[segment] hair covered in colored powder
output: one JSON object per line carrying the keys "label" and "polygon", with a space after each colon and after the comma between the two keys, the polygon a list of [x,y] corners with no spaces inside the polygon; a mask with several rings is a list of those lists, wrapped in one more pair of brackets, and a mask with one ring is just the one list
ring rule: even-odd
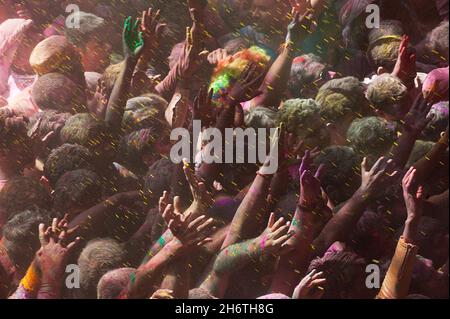
{"label": "hair covered in colored powder", "polygon": [[271,60],[271,56],[262,48],[257,46],[253,46],[248,49],[242,50],[222,61],[221,60],[213,73],[209,90],[213,89],[213,101],[216,105],[221,102],[228,91],[239,77],[249,63],[253,62],[260,66],[262,72]]}

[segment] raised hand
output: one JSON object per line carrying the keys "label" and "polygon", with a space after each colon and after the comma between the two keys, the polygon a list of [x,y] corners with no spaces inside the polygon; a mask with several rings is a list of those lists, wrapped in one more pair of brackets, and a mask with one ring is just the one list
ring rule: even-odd
{"label": "raised hand", "polygon": [[214,220],[203,215],[191,221],[191,213],[189,212],[184,215],[180,213],[178,205],[176,202],[180,200],[177,196],[174,199],[174,205],[168,204],[163,214],[163,218],[168,222],[168,226],[173,235],[180,241],[182,245],[188,247],[197,246],[201,246],[211,241],[211,238],[207,237],[216,229],[213,225]]}
{"label": "raised hand", "polygon": [[[169,195],[167,191],[163,191],[163,195],[160,198],[158,204],[159,212],[161,216],[162,216],[165,211],[167,206],[170,204]],[[168,223],[168,220],[165,221]]]}
{"label": "raised hand", "polygon": [[398,171],[393,171],[395,164],[393,160],[385,157],[381,157],[373,166],[372,168],[369,168],[367,158],[364,158],[361,165],[361,171],[362,181],[360,186],[359,191],[363,197],[368,198],[372,198],[382,194],[386,186],[393,182],[393,181],[398,175]]}
{"label": "raised hand", "polygon": [[234,103],[240,103],[248,101],[262,93],[258,90],[261,85],[265,75],[265,72],[261,72],[261,68],[257,64],[252,62],[247,65],[242,73],[239,78],[233,86],[228,96],[229,102]]}
{"label": "raised hand", "polygon": [[193,111],[193,120],[200,120],[202,124],[202,127],[209,127],[213,125],[215,121],[215,117],[214,110],[212,104],[213,88],[208,93],[206,85],[200,89],[200,90],[194,100]]}
{"label": "raised hand", "polygon": [[184,46],[183,51],[178,61],[177,66],[177,72],[184,80],[188,80],[195,72],[198,68],[200,64],[204,61],[209,53],[208,51],[203,50],[202,36],[194,22],[193,28],[186,28],[186,38]]}
{"label": "raised hand", "polygon": [[131,16],[126,19],[124,23],[123,34],[122,38],[123,44],[124,53],[125,57],[133,59],[137,61],[142,54],[144,50],[144,40],[143,33],[140,29],[140,21],[138,20],[133,21],[133,19]]}
{"label": "raised hand", "polygon": [[417,170],[412,166],[407,172],[402,180],[403,194],[407,210],[407,216],[408,221],[417,220],[422,216],[423,211],[423,207],[425,199],[423,186],[418,184],[416,176]]}
{"label": "raised hand", "polygon": [[398,56],[396,64],[392,73],[394,75],[401,79],[406,85],[410,86],[414,86],[414,80],[417,74],[416,67],[416,54],[409,49],[408,47],[410,39],[407,35],[404,35],[400,44]]}
{"label": "raised hand", "polygon": [[263,233],[256,239],[263,253],[268,254],[278,254],[282,253],[282,248],[287,241],[291,238],[294,233],[289,231],[290,227],[290,222],[285,222],[284,218],[280,218],[276,222],[274,213],[271,213],[268,223],[267,227]]}
{"label": "raised hand", "polygon": [[432,119],[427,116],[432,106],[432,103],[420,93],[417,96],[409,112],[405,116],[402,122],[406,131],[417,136],[419,135],[431,120]]}
{"label": "raised hand", "polygon": [[67,238],[70,233],[68,230],[68,224],[65,216],[64,220],[53,219],[52,226],[45,228],[44,224],[39,224],[39,236],[41,247],[36,254],[36,261],[42,273],[42,282],[56,288],[61,286],[67,263],[71,254],[76,246],[79,242],[81,238],[77,237],[73,242],[67,243]]}
{"label": "raised hand", "polygon": [[104,114],[105,111],[107,107],[109,100],[109,94],[106,87],[106,83],[100,79],[97,82],[96,91],[94,95],[97,102],[97,106],[96,110],[98,113],[96,114]]}
{"label": "raised hand", "polygon": [[307,275],[303,278],[299,284],[295,289],[293,294],[292,299],[321,299],[325,291],[323,287],[326,283],[326,279],[324,277],[324,272],[318,272],[314,269]]}
{"label": "raised hand", "polygon": [[311,209],[318,205],[326,205],[326,200],[322,197],[321,183],[320,178],[322,174],[324,169],[324,165],[320,165],[316,171],[314,175],[313,174],[311,166],[312,166],[312,158],[308,149],[303,158],[299,169],[300,183],[300,190],[299,207],[305,207]]}
{"label": "raised hand", "polygon": [[152,56],[157,48],[160,42],[163,31],[167,24],[160,23],[160,10],[154,11],[151,7],[146,11],[142,11],[141,25],[141,29],[143,34],[143,38],[145,45],[143,56],[144,58],[148,58]]}
{"label": "raised hand", "polygon": [[296,12],[293,19],[289,25],[287,29],[286,44],[289,45],[293,45],[299,43],[303,39],[307,37],[310,32],[312,32],[312,28],[314,24],[312,12],[310,8],[307,8],[306,12],[301,16],[299,12]]}
{"label": "raised hand", "polygon": [[225,49],[221,48],[218,49],[213,51],[208,55],[207,59],[210,64],[215,66],[221,62],[221,61],[225,60],[230,57],[230,56]]}

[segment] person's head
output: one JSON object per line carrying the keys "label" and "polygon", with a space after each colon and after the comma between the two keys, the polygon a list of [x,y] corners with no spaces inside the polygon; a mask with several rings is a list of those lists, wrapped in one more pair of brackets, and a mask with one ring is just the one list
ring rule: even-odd
{"label": "person's head", "polygon": [[289,1],[281,0],[253,0],[251,6],[251,10],[253,21],[253,26],[259,31],[268,34],[278,34],[280,30],[284,30],[288,23],[289,19],[289,15],[291,8]]}
{"label": "person's head", "polygon": [[438,265],[434,265],[432,260],[425,258],[419,254],[417,255],[412,272],[411,281],[409,288],[409,294],[419,294],[435,299],[448,299],[449,295],[449,287],[448,274],[437,269]]}
{"label": "person's head", "polygon": [[408,168],[412,166],[419,160],[425,156],[433,147],[435,143],[429,141],[417,140],[412,150],[406,166]]}
{"label": "person's head", "polygon": [[320,107],[317,102],[312,99],[292,99],[284,102],[283,106],[279,111],[279,122],[284,124],[288,133],[293,133],[298,140],[304,141],[304,146],[307,148],[313,148],[317,146],[322,147],[327,146],[329,141],[329,136],[325,126],[325,123],[320,115]]}
{"label": "person's head", "polygon": [[345,146],[330,146],[322,151],[314,160],[315,167],[318,167],[324,164],[324,172],[321,178],[321,184],[329,198],[335,205],[339,204],[350,198],[359,186],[360,180],[359,174],[360,168],[360,159],[352,148]]}
{"label": "person's head", "polygon": [[350,126],[347,133],[347,139],[349,144],[360,157],[368,157],[370,163],[387,153],[397,138],[397,124],[394,122],[390,122],[378,117],[363,117],[365,118],[355,120]]}
{"label": "person's head", "polygon": [[50,185],[55,186],[59,178],[67,172],[80,169],[95,170],[93,154],[86,147],[76,144],[62,144],[60,147],[53,149],[44,164],[44,175],[49,181]]}
{"label": "person's head", "polygon": [[264,128],[268,129],[277,127],[278,121],[278,113],[275,111],[265,107],[256,107],[250,109],[245,115],[244,121],[246,126],[258,130],[258,128]]}
{"label": "person's head", "polygon": [[22,211],[36,207],[44,209],[50,209],[50,197],[46,189],[37,181],[33,178],[29,177],[16,177],[7,182],[0,192],[0,205],[6,214],[6,219],[7,219]]}
{"label": "person's head", "polygon": [[2,229],[3,233],[2,243],[7,252],[9,257],[12,262],[18,269],[20,274],[24,272],[30,264],[40,246],[38,234],[38,226],[42,223],[49,225],[51,220],[51,213],[46,210],[36,208],[34,209],[24,210],[11,218]]}
{"label": "person's head", "polygon": [[137,174],[145,174],[149,166],[151,166],[154,162],[160,158],[162,154],[158,150],[157,143],[161,138],[161,131],[154,128],[147,128],[132,132],[123,137],[119,145],[118,158],[118,162]]}
{"label": "person's head", "polygon": [[61,218],[66,214],[69,214],[69,218],[73,217],[77,214],[93,206],[98,203],[102,196],[102,185],[100,177],[95,173],[86,169],[81,169],[72,171],[66,173],[59,178],[56,184],[53,194],[53,211],[58,212]]}
{"label": "person's head", "polygon": [[107,25],[105,20],[93,14],[81,11],[77,11],[69,15],[67,19],[71,21],[79,21],[79,26],[65,29],[66,38],[77,48],[81,55],[82,59],[82,63],[85,71],[99,72],[103,72],[110,62],[109,56],[111,52],[112,47],[107,37],[108,31]]}
{"label": "person's head", "polygon": [[433,70],[429,72],[422,86],[422,93],[424,97],[428,97],[432,103],[436,103],[442,101],[449,101],[449,67],[445,67],[443,68],[438,68]]}
{"label": "person's head", "polygon": [[[432,261],[434,266],[437,267],[444,265],[449,255],[448,251],[449,245],[448,228],[440,221],[431,217],[423,216],[420,220],[417,233],[417,246],[419,246],[418,254]],[[398,236],[404,229],[400,228],[397,234]]]}
{"label": "person's head", "polygon": [[64,125],[66,121],[71,115],[70,113],[61,113],[55,110],[46,110],[34,114],[30,117],[30,121],[28,125],[28,132],[29,136],[36,136],[40,140],[46,138],[46,144],[47,148],[44,150],[42,150],[42,154],[36,154],[42,158],[46,158],[51,150],[60,146],[61,144],[60,135],[60,131]]}
{"label": "person's head", "polygon": [[29,122],[27,118],[12,111],[6,108],[0,108],[0,167],[14,173],[19,174],[27,167],[31,167],[34,163],[35,157],[33,153],[33,142],[27,133],[27,126]]}
{"label": "person's head", "polygon": [[86,111],[86,107],[87,101],[85,92],[75,83],[67,77],[59,73],[49,73],[39,77],[32,87],[32,98],[35,104],[42,110],[54,110],[74,114]]}
{"label": "person's head", "polygon": [[110,271],[103,275],[98,283],[97,290],[97,299],[117,299],[129,283],[132,276],[137,270],[134,268],[118,268]]}
{"label": "person's head", "polygon": [[389,73],[393,71],[398,56],[398,52],[404,31],[400,22],[393,20],[386,20],[380,22],[380,28],[375,28],[370,31],[369,36],[369,46],[368,55],[373,67],[377,74]]}
{"label": "person's head", "polygon": [[324,291],[323,299],[344,299],[367,298],[370,293],[366,287],[365,282],[366,274],[365,270],[366,264],[363,258],[353,253],[349,252],[340,251],[338,252],[328,252],[322,257],[317,258],[312,261],[309,266],[308,273],[313,270],[324,273],[324,278],[326,279],[326,283],[324,286]]}
{"label": "person's head", "polygon": [[422,132],[421,136],[424,140],[436,142],[438,141],[442,132],[445,132],[449,122],[449,101],[444,101],[433,105],[427,117],[431,119],[430,121]]}
{"label": "person's head", "polygon": [[248,49],[243,50],[238,52],[231,57],[221,61],[215,69],[212,75],[209,90],[213,89],[213,102],[216,103],[225,100],[226,96],[229,92],[249,63],[255,63],[258,67],[258,72],[264,72],[265,68],[271,60],[271,58],[265,49],[257,46],[253,46]]}
{"label": "person's head", "polygon": [[123,246],[115,240],[108,238],[103,239],[96,239],[89,241],[85,248],[82,251],[78,259],[78,264],[80,272],[80,290],[79,288],[80,297],[88,299],[95,299],[97,296],[97,288],[99,281],[103,275],[112,270],[126,266],[126,252]]}
{"label": "person's head", "polygon": [[376,0],[351,0],[349,1],[344,1],[342,7],[338,13],[339,23],[343,26],[342,37],[343,42],[346,48],[365,50],[367,46],[367,28],[365,23],[367,18],[366,9],[368,5]]}
{"label": "person's head", "polygon": [[81,88],[85,88],[84,71],[81,62],[81,56],[73,45],[63,36],[56,36],[51,36],[43,40],[35,46],[29,58],[29,62],[35,73],[40,76],[50,73],[60,73],[68,77]]}
{"label": "person's head", "polygon": [[73,116],[68,119],[61,131],[61,138],[62,142],[72,144],[77,144],[88,148],[95,156],[99,162],[103,161],[103,165],[113,160],[115,156],[115,138],[112,133],[108,128],[105,121],[87,113],[81,113]]}
{"label": "person's head", "polygon": [[367,112],[367,102],[364,95],[364,86],[356,77],[346,77],[345,78],[335,79],[329,81],[322,86],[317,93],[316,100],[319,106],[319,114],[324,119],[327,128],[330,134],[331,143],[340,145],[345,144],[345,135],[350,125],[354,119],[364,117]]}
{"label": "person's head", "polygon": [[249,43],[250,43],[246,38],[242,37],[239,37],[231,39],[224,44],[223,47],[229,55],[233,55],[239,52],[240,51],[244,50],[250,46]]}
{"label": "person's head", "polygon": [[387,120],[395,121],[403,119],[403,118],[409,110],[412,102],[410,97],[408,94],[408,90],[401,80],[395,76],[390,74],[383,74],[376,77],[369,85],[366,94],[368,100],[375,109],[377,114]]}
{"label": "person's head", "polygon": [[149,94],[147,95],[133,98],[128,100],[125,111],[122,123],[125,132],[129,133],[141,129],[152,128],[161,132],[168,129],[164,119],[164,112],[168,104],[166,100],[159,96],[154,94]]}
{"label": "person's head", "polygon": [[375,211],[371,209],[366,210],[358,221],[348,241],[347,242],[352,249],[358,254],[368,260],[378,260],[383,257],[390,257],[393,252],[391,251],[394,238],[394,231],[390,222],[389,217],[384,208],[380,208]]}
{"label": "person's head", "polygon": [[447,20],[442,22],[439,26],[432,30],[428,36],[427,45],[429,49],[432,54],[438,56],[442,61],[448,65],[449,59],[449,21]]}
{"label": "person's head", "polygon": [[334,75],[321,60],[319,57],[313,54],[305,54],[294,59],[292,64],[290,78],[288,84],[288,88],[291,98],[315,98],[320,87],[327,81],[331,79]]}

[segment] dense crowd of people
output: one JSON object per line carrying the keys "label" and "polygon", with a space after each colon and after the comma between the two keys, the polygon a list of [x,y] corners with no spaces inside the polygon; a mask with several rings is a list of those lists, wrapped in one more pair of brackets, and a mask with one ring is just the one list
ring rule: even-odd
{"label": "dense crowd of people", "polygon": [[[108,0],[0,0],[0,299],[361,299],[448,298],[448,219],[449,15],[448,0],[132,0],[128,1]],[[230,128],[250,131],[267,140],[266,150],[249,135],[241,146],[226,139],[211,149],[205,131],[212,128],[220,135]],[[228,153],[244,148],[244,158],[223,162],[202,160],[202,155]],[[173,146],[181,140],[201,153],[192,152],[181,161],[173,160]],[[196,121],[201,121],[202,141],[190,136],[172,136],[175,128],[193,132]],[[268,152],[265,160],[251,161],[253,153]],[[266,169],[274,160],[278,163],[276,173]]]}

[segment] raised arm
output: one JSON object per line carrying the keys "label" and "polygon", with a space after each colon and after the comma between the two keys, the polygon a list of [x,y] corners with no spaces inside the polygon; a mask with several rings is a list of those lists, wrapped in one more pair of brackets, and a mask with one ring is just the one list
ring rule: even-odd
{"label": "raised arm", "polygon": [[161,289],[171,290],[172,294],[175,299],[187,299],[189,294],[190,283],[191,277],[191,269],[189,261],[191,259],[187,256],[178,259],[168,266],[164,274],[164,278],[161,285]]}
{"label": "raised arm", "polygon": [[152,258],[147,262],[139,267],[136,272],[132,277],[127,287],[122,293],[122,297],[130,299],[139,298],[146,298],[150,295],[152,287],[156,278],[161,274],[165,266],[177,258],[188,255],[193,247],[200,246],[212,240],[207,237],[214,229],[212,226],[212,221],[205,216],[201,216],[192,221],[189,216],[185,216],[174,211],[170,203],[166,208],[165,212],[166,216],[170,216],[171,218],[168,226],[172,233],[175,237],[168,243]]}
{"label": "raised arm", "polygon": [[200,287],[208,291],[216,297],[221,298],[225,295],[228,285],[230,276],[238,271],[253,261],[261,260],[262,257],[270,257],[278,255],[282,252],[282,246],[288,241],[292,234],[288,233],[290,225],[289,221],[286,224],[283,218],[275,222],[275,215],[271,213],[267,227],[261,235],[253,239],[231,245],[222,250],[215,260],[212,270],[201,284]]}
{"label": "raised arm", "polygon": [[287,295],[291,295],[296,285],[300,280],[306,271],[312,254],[312,243],[315,237],[332,214],[326,204],[326,200],[322,195],[320,180],[320,176],[323,170],[323,166],[319,167],[314,176],[311,167],[312,161],[309,150],[304,155],[299,171],[300,181],[300,195],[295,214],[291,224],[291,230],[294,235],[286,244],[288,251],[286,255],[282,256],[272,282],[271,293],[281,293]]}
{"label": "raised arm", "polygon": [[41,248],[36,254],[36,262],[40,270],[41,276],[41,283],[37,295],[37,299],[58,299],[62,298],[61,292],[63,287],[65,271],[70,256],[80,239],[78,236],[73,242],[67,242],[67,238],[68,225],[66,220],[59,221],[55,218],[53,221],[51,226],[46,229],[44,224],[39,224],[39,236],[41,244]]}
{"label": "raised arm", "polygon": [[398,169],[402,169],[406,164],[417,139],[430,120],[427,116],[431,108],[432,104],[427,99],[423,98],[421,92],[417,97],[412,107],[405,117],[402,122],[403,125],[400,137],[399,138],[392,148],[389,155],[393,160]]}
{"label": "raised arm", "polygon": [[292,62],[296,55],[296,45],[307,36],[312,24],[313,15],[309,8],[302,16],[297,12],[291,23],[289,25],[285,43],[280,54],[270,68],[261,87],[262,94],[254,98],[251,102],[251,107],[264,106],[278,108],[284,93],[286,89],[290,74]]}
{"label": "raised arm", "polygon": [[168,74],[155,88],[160,95],[168,99],[174,94],[177,85],[181,83],[184,88],[187,84],[188,85],[193,75],[198,68],[201,62],[203,57],[206,58],[207,52],[203,51],[203,45],[205,32],[204,15],[204,9],[197,4],[198,1],[189,0],[189,7],[192,23],[192,27],[188,28],[182,53],[177,62],[171,69]]}
{"label": "raised arm", "polygon": [[272,139],[271,151],[264,164],[260,169],[257,174],[252,185],[239,206],[233,218],[229,232],[223,244],[222,249],[241,241],[257,236],[261,232],[268,217],[268,203],[267,198],[269,194],[269,189],[272,178],[275,172],[271,172],[268,168],[278,160],[278,145],[280,137],[280,129],[278,128]]}
{"label": "raised arm", "polygon": [[437,169],[441,166],[442,160],[444,157],[449,145],[449,130],[448,126],[446,131],[439,140],[428,153],[413,165],[417,170],[416,174],[417,178],[421,183],[425,181]]}
{"label": "raised arm", "polygon": [[141,21],[141,28],[145,45],[142,54],[139,59],[132,78],[131,92],[133,96],[138,96],[143,92],[147,92],[150,90],[154,90],[154,81],[147,76],[146,72],[149,66],[150,61],[153,58],[161,40],[163,30],[166,26],[166,24],[160,23],[160,10],[155,11],[151,7],[147,10],[142,12]]}
{"label": "raised arm", "polygon": [[114,86],[107,107],[105,121],[110,128],[117,130],[121,125],[126,104],[129,97],[131,83],[134,71],[140,57],[144,49],[144,40],[142,32],[140,30],[139,20],[134,21],[130,16],[125,20],[123,33],[122,37],[125,60],[124,61],[124,65]]}
{"label": "raised arm", "polygon": [[396,250],[385,278],[377,298],[382,299],[400,299],[405,298],[408,294],[412,276],[412,273],[418,249],[417,242],[418,228],[423,211],[424,200],[423,187],[418,184],[415,168],[411,167],[404,177],[402,182],[403,190],[403,195],[407,209],[407,217],[402,237],[399,239]]}

